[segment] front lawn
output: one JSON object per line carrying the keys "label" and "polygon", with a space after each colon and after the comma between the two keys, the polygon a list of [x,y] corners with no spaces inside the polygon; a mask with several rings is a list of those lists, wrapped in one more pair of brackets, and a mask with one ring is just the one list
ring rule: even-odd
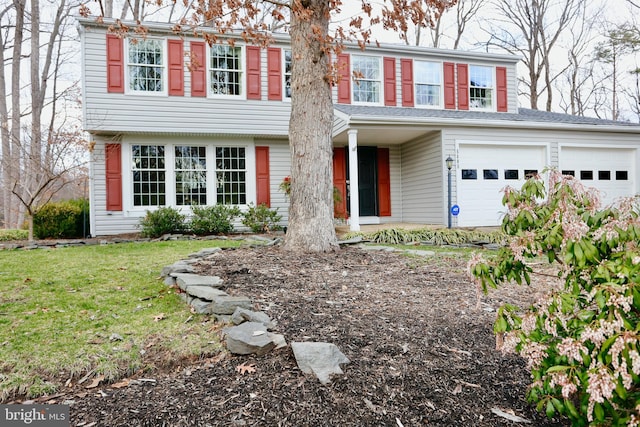
{"label": "front lawn", "polygon": [[161,268],[205,247],[241,245],[239,241],[193,241],[132,243],[26,251],[0,251],[0,403],[18,395],[35,396],[52,393],[87,376],[87,383],[104,377],[104,381],[110,381],[132,373],[186,358],[210,355],[221,350],[214,327],[205,317],[192,314],[186,304],[158,278]]}

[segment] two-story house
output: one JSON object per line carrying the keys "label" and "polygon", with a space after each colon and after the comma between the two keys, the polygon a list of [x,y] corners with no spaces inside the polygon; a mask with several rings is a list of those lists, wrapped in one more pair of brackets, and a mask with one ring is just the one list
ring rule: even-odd
{"label": "two-story house", "polygon": [[[500,190],[507,185],[519,187],[526,177],[551,165],[603,191],[605,201],[639,193],[640,126],[636,125],[518,108],[516,65],[519,59],[513,56],[393,45],[360,49],[354,46],[336,58],[344,75],[334,89],[334,184],[344,196],[336,208],[337,214],[348,218],[353,230],[361,224],[400,222],[445,225],[448,219],[448,173],[445,158],[452,158],[452,203],[459,206],[459,214],[453,217],[453,226],[486,226],[499,224],[503,210]],[[287,219],[287,198],[278,186],[290,172],[289,135],[291,53],[286,35],[274,35],[275,42],[267,48],[248,45],[238,39],[233,46],[226,44],[210,46],[197,36],[173,34],[169,25],[149,24],[147,38],[119,38],[107,31],[107,25],[88,19],[79,19],[82,47],[84,125],[94,142],[91,158],[91,234],[104,235],[135,231],[142,215],[159,206],[172,206],[188,212],[191,205],[268,203]]]}

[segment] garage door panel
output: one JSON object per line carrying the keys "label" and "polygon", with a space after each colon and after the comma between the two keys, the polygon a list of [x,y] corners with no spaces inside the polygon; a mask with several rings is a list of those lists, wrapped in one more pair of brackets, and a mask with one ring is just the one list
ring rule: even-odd
{"label": "garage door panel", "polygon": [[457,202],[461,208],[458,218],[458,226],[482,226],[499,225],[507,209],[502,205],[503,189],[507,186],[520,188],[528,175],[541,172],[545,166],[546,158],[546,146],[510,146],[482,144],[460,144],[459,149],[459,162]]}

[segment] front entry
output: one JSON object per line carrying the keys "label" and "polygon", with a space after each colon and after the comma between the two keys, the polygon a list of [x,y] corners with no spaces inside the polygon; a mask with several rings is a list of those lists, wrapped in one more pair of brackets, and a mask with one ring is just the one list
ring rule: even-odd
{"label": "front entry", "polygon": [[378,216],[378,194],[377,183],[378,179],[377,152],[377,147],[358,147],[358,162],[359,212],[361,216]]}

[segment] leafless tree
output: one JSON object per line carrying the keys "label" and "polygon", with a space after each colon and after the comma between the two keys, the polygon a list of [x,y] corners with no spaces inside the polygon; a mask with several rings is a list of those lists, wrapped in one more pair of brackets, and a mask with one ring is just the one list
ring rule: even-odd
{"label": "leafless tree", "polygon": [[519,79],[525,89],[523,94],[529,98],[531,109],[538,109],[542,96],[546,96],[546,110],[551,111],[553,100],[553,82],[563,73],[565,69],[557,70],[551,66],[551,56],[556,51],[559,38],[565,32],[574,24],[585,4],[585,0],[492,0],[498,16],[490,27],[488,46],[496,46],[510,53],[521,56],[528,73]]}
{"label": "leafless tree", "polygon": [[[0,163],[2,170],[4,228],[12,228],[22,225],[26,216],[29,220],[40,205],[54,194],[53,190],[62,184],[72,167],[78,167],[77,145],[66,142],[81,139],[81,130],[76,126],[72,132],[67,109],[59,106],[78,84],[60,83],[64,65],[76,50],[68,47],[70,34],[75,32],[73,15],[81,3],[63,0],[54,3],[37,0],[13,0],[13,4],[0,12],[1,62],[6,65],[0,69],[0,114],[2,145],[2,157]],[[8,68],[11,74],[10,92],[7,94],[7,82],[5,73]],[[29,82],[21,88],[21,79]],[[79,98],[77,89],[74,98]]]}
{"label": "leafless tree", "polygon": [[[452,49],[458,49],[463,36],[469,24],[477,18],[478,12],[485,7],[487,0],[458,0],[456,6],[445,9],[435,20],[434,25],[430,30],[431,39],[433,47],[441,47],[443,37],[448,37],[453,39]],[[455,26],[446,26],[445,22],[455,9],[456,14],[455,19]],[[416,45],[419,45],[419,39],[416,39]]]}

